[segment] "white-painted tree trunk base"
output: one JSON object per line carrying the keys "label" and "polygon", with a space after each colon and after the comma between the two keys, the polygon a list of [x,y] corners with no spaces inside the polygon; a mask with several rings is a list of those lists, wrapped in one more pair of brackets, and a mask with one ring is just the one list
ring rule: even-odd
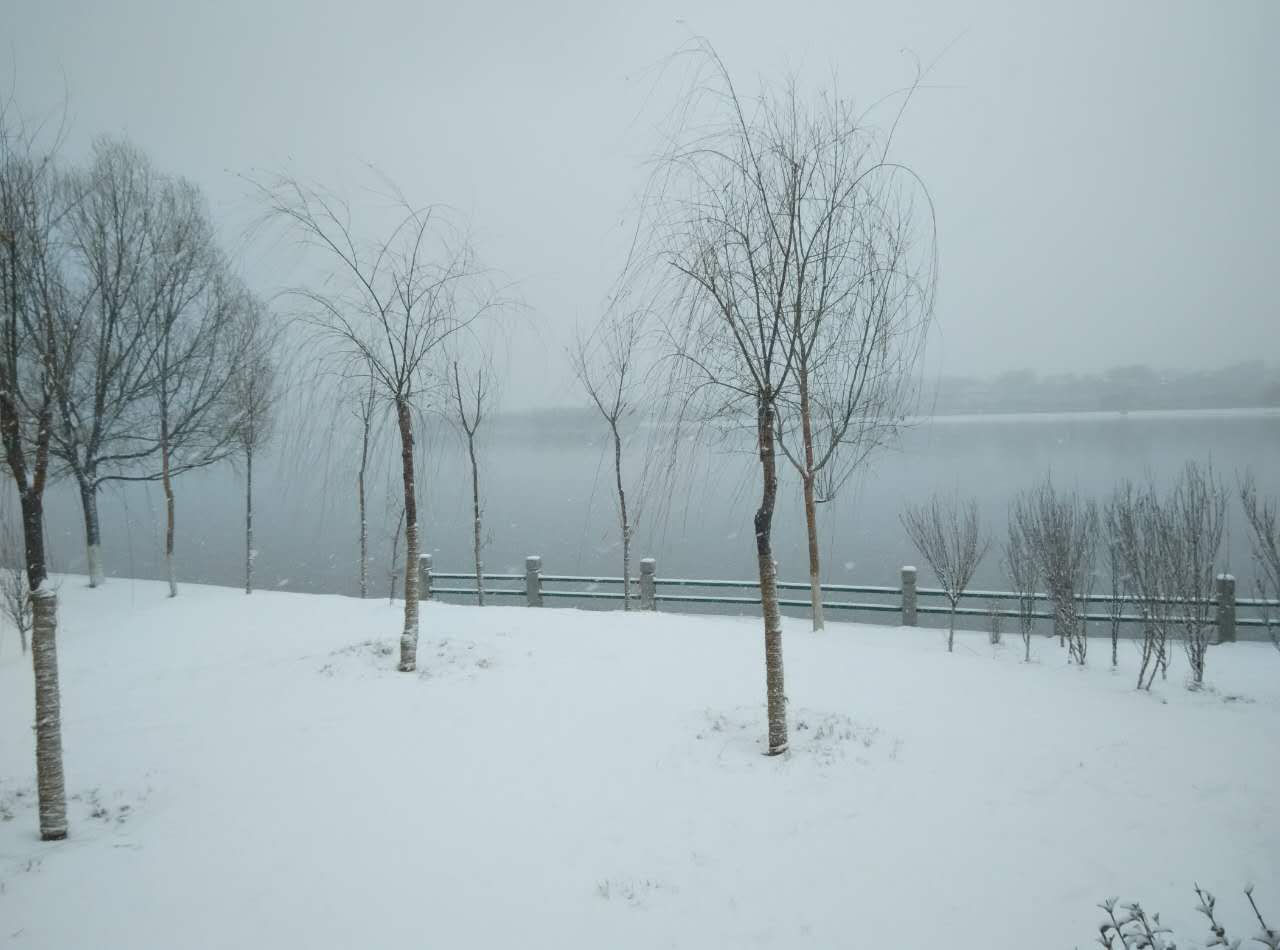
{"label": "white-painted tree trunk base", "polygon": [[87,566],[90,588],[96,588],[105,583],[105,578],[100,544],[93,544],[87,547]]}
{"label": "white-painted tree trunk base", "polygon": [[169,597],[174,598],[178,595],[178,588],[176,582],[176,576],[174,560],[172,554],[166,554],[165,559],[165,566],[166,574],[169,590]]}

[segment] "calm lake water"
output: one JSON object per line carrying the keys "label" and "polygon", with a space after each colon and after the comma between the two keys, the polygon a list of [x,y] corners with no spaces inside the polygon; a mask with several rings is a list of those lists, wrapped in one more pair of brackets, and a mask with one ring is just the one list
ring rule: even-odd
{"label": "calm lake water", "polygon": [[[920,562],[897,520],[903,505],[939,489],[976,497],[996,545],[978,571],[977,585],[1006,588],[998,554],[1010,498],[1049,472],[1057,483],[1102,500],[1122,478],[1168,480],[1187,460],[1209,461],[1229,485],[1248,467],[1268,493],[1280,495],[1280,410],[1206,412],[949,417],[926,420],[907,432],[896,449],[882,451],[836,501],[819,508],[826,581],[895,585],[901,564]],[[482,447],[487,571],[520,572],[526,554],[541,554],[546,573],[621,573],[610,456],[601,428],[571,416],[564,420],[500,420]],[[656,557],[660,576],[751,578],[755,570],[751,520],[759,493],[755,458],[720,442],[684,450],[675,471],[633,500],[641,511],[633,555]],[[295,451],[262,465],[256,481],[257,582],[260,587],[316,592],[355,593],[357,545],[354,473],[331,459],[323,462]],[[228,468],[185,476],[178,482],[179,568],[182,580],[235,585],[243,579],[243,491],[238,473]],[[442,431],[425,434],[420,492],[425,549],[434,554],[437,571],[470,570],[470,487],[457,439]],[[158,485],[107,490],[101,502],[108,575],[160,577],[163,504]],[[375,591],[386,596],[391,537],[399,511],[392,471],[386,466],[370,487],[371,580]],[[776,519],[775,551],[783,579],[803,580],[808,573],[798,481],[785,471]],[[56,570],[84,570],[81,519],[75,494],[60,485],[48,499],[51,555]],[[1249,593],[1252,566],[1235,498],[1222,566],[1241,576],[1241,596]],[[639,471],[646,439],[639,433],[626,463]],[[922,566],[921,585],[935,584]]]}

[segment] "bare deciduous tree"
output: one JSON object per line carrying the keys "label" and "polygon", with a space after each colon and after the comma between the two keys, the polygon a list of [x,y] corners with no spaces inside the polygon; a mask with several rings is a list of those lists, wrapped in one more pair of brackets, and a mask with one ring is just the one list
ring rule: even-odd
{"label": "bare deciduous tree", "polygon": [[705,46],[701,51],[715,73],[714,84],[698,87],[711,97],[712,119],[693,136],[680,140],[660,161],[662,181],[658,255],[675,275],[676,298],[652,312],[668,314],[664,332],[679,378],[673,387],[689,411],[732,426],[750,426],[763,484],[754,526],[764,628],[769,755],[777,755],[787,749],[782,633],[772,535],[778,485],[777,414],[794,370],[795,340],[791,331],[792,305],[806,243],[820,239],[817,233],[802,233],[808,220],[800,204],[807,174],[796,124],[804,119],[798,97],[766,88],[755,101],[740,98],[721,61]]}
{"label": "bare deciduous tree", "polygon": [[197,187],[183,180],[167,180],[162,188],[146,250],[148,275],[146,323],[151,354],[150,397],[154,411],[154,448],[159,457],[159,471],[119,478],[160,479],[166,506],[164,556],[170,597],[178,596],[175,559],[176,507],[174,480],[181,473],[227,459],[233,447],[233,429],[226,424],[225,396],[240,359],[240,340],[234,331],[237,315],[241,313],[247,291],[229,272],[225,260],[218,248],[205,200]]}
{"label": "bare deciduous tree", "polygon": [[1162,508],[1161,543],[1157,553],[1169,578],[1167,588],[1174,601],[1173,607],[1192,674],[1192,688],[1199,688],[1203,682],[1207,652],[1215,630],[1215,590],[1218,554],[1225,525],[1227,498],[1226,488],[1215,476],[1212,469],[1189,462],[1181,472]]}
{"label": "bare deciduous tree", "polygon": [[[893,131],[882,139],[845,101],[825,96],[815,108],[803,107],[792,84],[773,107],[774,147],[784,147],[786,160],[793,164],[790,231],[794,247],[793,274],[786,287],[787,326],[794,352],[794,368],[777,413],[778,446],[800,477],[806,519],[813,629],[823,629],[817,506],[830,500],[873,451],[894,439],[905,424],[918,392],[918,365],[933,312],[936,260],[932,204],[914,171],[887,158]],[[916,194],[925,198],[924,235],[917,235]],[[912,97],[908,90],[897,118]]]}
{"label": "bare deciduous tree", "polygon": [[77,482],[83,512],[89,587],[98,587],[105,579],[97,498],[106,475],[131,474],[154,453],[151,389],[155,338],[147,319],[152,305],[147,258],[164,182],[137,148],[122,140],[100,139],[94,145],[92,162],[86,170],[70,174],[67,186],[74,194],[67,230],[70,255],[78,275],[78,306],[69,308],[59,326],[68,366],[58,393],[58,410],[50,448]]}
{"label": "bare deciduous tree", "polygon": [[0,611],[18,634],[21,652],[25,655],[28,649],[28,636],[31,630],[31,603],[29,586],[19,547],[7,519],[0,531]]}
{"label": "bare deciduous tree", "polygon": [[419,627],[418,576],[419,533],[414,448],[414,418],[428,360],[443,342],[478,317],[492,302],[480,301],[469,304],[462,297],[478,274],[473,254],[460,230],[451,224],[444,208],[416,208],[396,194],[397,219],[380,240],[363,240],[356,231],[348,204],[332,193],[285,176],[257,186],[271,217],[286,221],[303,245],[321,251],[337,269],[320,289],[301,287],[292,292],[306,304],[311,322],[338,342],[346,359],[366,369],[394,410],[400,437],[406,544],[404,622],[400,644],[399,670],[415,671]]}
{"label": "bare deciduous tree", "polygon": [[482,511],[479,478],[479,468],[476,450],[476,437],[481,424],[486,420],[495,397],[495,383],[492,365],[482,361],[472,373],[465,373],[460,368],[458,359],[453,359],[450,394],[453,408],[449,418],[457,425],[465,440],[470,467],[473,508],[473,555],[475,570],[477,604],[483,607],[484,599],[482,549],[483,544]]}
{"label": "bare deciduous tree", "polygon": [[1260,496],[1253,478],[1246,475],[1240,486],[1240,495],[1248,526],[1255,571],[1254,578],[1256,597],[1262,603],[1259,609],[1272,643],[1280,650],[1280,615],[1273,605],[1280,601],[1280,529],[1277,516],[1277,501]]}
{"label": "bare deciduous tree", "polygon": [[1087,609],[1081,609],[1081,598],[1087,596],[1091,588],[1100,522],[1096,504],[1090,500],[1082,500],[1076,492],[1059,492],[1048,478],[1042,484],[1016,500],[1013,507],[1013,518],[1024,528],[1029,546],[1036,558],[1054,607],[1055,626],[1068,647],[1071,659],[1083,667],[1087,656]]}
{"label": "bare deciduous tree", "polygon": [[947,644],[949,652],[953,652],[956,609],[989,546],[989,540],[982,534],[977,503],[973,500],[962,501],[955,495],[943,497],[936,494],[924,505],[907,507],[900,518],[914,545],[933,571],[950,607]]}
{"label": "bare deciduous tree", "polygon": [[45,550],[43,496],[49,472],[50,446],[56,400],[66,363],[59,345],[58,322],[68,303],[63,260],[65,238],[61,231],[68,211],[54,158],[57,142],[46,152],[38,147],[35,136],[9,113],[8,103],[0,103],[0,443],[19,497],[27,584],[33,601],[32,653],[35,684],[35,712],[40,834],[45,841],[66,838],[67,829],[60,732],[60,705],[56,648],[57,600],[46,588],[48,570]]}
{"label": "bare deciduous tree", "polygon": [[607,424],[612,442],[615,483],[622,551],[624,610],[629,610],[631,603],[631,544],[636,526],[634,493],[630,512],[623,469],[624,441],[622,431],[623,421],[635,411],[642,383],[639,361],[639,351],[644,322],[642,311],[634,311],[621,315],[607,317],[590,336],[580,334],[569,356],[574,373],[594,406]]}
{"label": "bare deciduous tree", "polygon": [[1023,507],[1015,505],[1010,507],[1007,537],[1004,548],[1004,565],[1013,590],[1018,595],[1017,602],[1020,632],[1024,645],[1024,662],[1030,662],[1031,641],[1036,621],[1036,595],[1040,577],[1039,562],[1030,540],[1031,526],[1026,523],[1029,512]]}
{"label": "bare deciduous tree", "polygon": [[228,397],[229,422],[233,437],[245,463],[245,593],[253,592],[253,572],[256,556],[253,527],[253,477],[255,456],[265,447],[272,435],[276,404],[280,395],[277,371],[274,330],[268,323],[270,315],[263,302],[247,292],[242,297],[239,318],[239,357],[231,375]]}
{"label": "bare deciduous tree", "polygon": [[1118,645],[1120,630],[1125,614],[1125,607],[1131,598],[1128,576],[1125,572],[1119,542],[1112,533],[1114,529],[1109,508],[1105,513],[1107,540],[1107,560],[1109,584],[1106,605],[1111,644],[1111,663],[1113,671],[1118,666]]}
{"label": "bare deciduous tree", "polygon": [[353,412],[360,425],[360,453],[356,479],[359,527],[359,596],[364,599],[368,594],[368,532],[366,483],[371,451],[373,443],[377,404],[376,378],[371,373],[354,378],[361,386],[349,396],[354,404]]}
{"label": "bare deciduous tree", "polygon": [[1129,584],[1130,595],[1142,622],[1137,689],[1149,689],[1157,672],[1167,670],[1169,633],[1172,623],[1168,572],[1164,569],[1160,555],[1163,529],[1160,498],[1153,484],[1149,483],[1139,487],[1126,480],[1117,489],[1104,509],[1108,535],[1116,550]]}

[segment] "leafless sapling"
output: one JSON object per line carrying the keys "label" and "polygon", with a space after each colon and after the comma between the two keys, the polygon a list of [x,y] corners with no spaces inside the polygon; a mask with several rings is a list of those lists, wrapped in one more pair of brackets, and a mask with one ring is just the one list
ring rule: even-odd
{"label": "leafless sapling", "polygon": [[948,651],[953,652],[956,610],[978,566],[989,547],[989,541],[982,532],[977,502],[971,499],[962,501],[957,495],[943,496],[936,494],[925,504],[906,507],[901,516],[901,520],[911,540],[935,575],[949,605],[949,619],[947,643]]}
{"label": "leafless sapling", "polygon": [[1115,491],[1104,509],[1109,539],[1114,544],[1129,585],[1130,596],[1142,624],[1142,637],[1139,642],[1140,660],[1136,686],[1140,689],[1150,689],[1156,674],[1167,669],[1169,634],[1173,623],[1169,585],[1169,573],[1165,568],[1160,554],[1164,527],[1161,500],[1154,485],[1149,481],[1140,486],[1125,480]]}
{"label": "leafless sapling", "polygon": [[1227,503],[1227,490],[1210,467],[1190,462],[1182,470],[1161,508],[1160,546],[1156,552],[1168,577],[1167,586],[1180,636],[1191,670],[1191,688],[1199,688],[1203,683],[1207,653],[1215,631],[1215,590],[1218,555],[1225,526]]}
{"label": "leafless sapling", "polygon": [[251,294],[245,293],[240,307],[238,332],[241,336],[238,357],[232,370],[228,395],[229,424],[236,444],[245,464],[245,593],[252,594],[254,567],[257,555],[253,527],[253,479],[255,458],[271,439],[280,392],[275,330],[270,324],[270,314],[264,303]]}
{"label": "leafless sapling", "polygon": [[1259,610],[1270,639],[1276,648],[1280,649],[1280,582],[1280,530],[1277,517],[1278,507],[1276,499],[1260,496],[1252,476],[1245,476],[1240,486],[1240,495],[1248,526],[1255,573],[1254,579],[1256,598],[1260,603]]}
{"label": "leafless sapling", "polygon": [[473,534],[472,541],[477,604],[484,606],[484,596],[482,550],[483,542],[482,509],[479,476],[479,465],[476,449],[477,433],[493,407],[496,390],[495,374],[491,362],[480,360],[473,371],[462,370],[458,359],[452,359],[451,364],[450,395],[451,408],[450,417],[465,439],[470,468],[473,509]]}
{"label": "leafless sapling", "polygon": [[624,453],[623,422],[636,411],[644,378],[639,363],[644,321],[643,311],[635,310],[627,313],[607,315],[590,335],[580,333],[569,355],[573,372],[607,426],[610,434],[622,554],[623,598],[624,611],[631,607],[631,546],[636,526],[636,499],[633,492],[630,510],[623,467]]}
{"label": "leafless sapling", "polygon": [[1031,643],[1036,621],[1036,595],[1040,578],[1039,563],[1028,537],[1030,526],[1024,523],[1030,514],[1026,508],[1015,505],[1010,508],[1007,537],[1004,548],[1004,564],[1013,592],[1017,594],[1017,606],[1020,632],[1024,645],[1024,662],[1031,662]]}
{"label": "leafless sapling", "polygon": [[1054,623],[1074,662],[1083,666],[1087,656],[1087,598],[1091,589],[1100,523],[1096,502],[1082,499],[1077,493],[1056,490],[1050,479],[1045,479],[1041,484],[1016,500],[1013,507],[1013,518],[1025,528],[1028,543],[1037,560],[1054,608]]}

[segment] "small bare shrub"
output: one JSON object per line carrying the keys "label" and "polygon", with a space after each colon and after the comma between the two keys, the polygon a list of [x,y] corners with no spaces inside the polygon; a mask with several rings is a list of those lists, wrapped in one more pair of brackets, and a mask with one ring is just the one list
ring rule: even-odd
{"label": "small bare shrub", "polygon": [[977,502],[971,499],[962,502],[957,495],[946,498],[934,495],[926,505],[908,506],[900,518],[909,536],[936,576],[950,607],[947,645],[949,653],[953,651],[956,608],[990,544],[981,531]]}
{"label": "small bare shrub", "polygon": [[[1137,903],[1120,904],[1118,898],[1111,898],[1098,905],[1107,915],[1099,925],[1096,943],[1107,950],[1177,950],[1172,930],[1161,925],[1159,913],[1149,914]],[[1196,910],[1207,919],[1210,932],[1206,947],[1239,948],[1242,943],[1240,938],[1230,938],[1226,928],[1217,918],[1216,900],[1212,894],[1196,885],[1195,891],[1199,901]],[[1245,888],[1244,892],[1259,928],[1257,934],[1249,938],[1251,944],[1257,944],[1272,950],[1280,950],[1280,932],[1267,925],[1253,897],[1251,884]]]}

